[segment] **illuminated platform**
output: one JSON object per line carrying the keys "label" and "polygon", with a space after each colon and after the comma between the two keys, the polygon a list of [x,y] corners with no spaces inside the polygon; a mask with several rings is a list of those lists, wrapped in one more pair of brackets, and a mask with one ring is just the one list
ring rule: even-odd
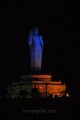
{"label": "illuminated platform", "polygon": [[[52,76],[48,75],[38,75],[40,76],[36,75],[33,77],[37,78],[36,77],[39,79],[38,81],[33,80],[35,81],[32,81],[32,86],[33,88],[37,88],[38,90],[41,94],[41,96],[55,95],[53,96],[57,95],[60,96],[64,95],[64,94],[66,91],[66,86],[64,83],[63,85],[61,81],[51,81]],[[40,80],[41,77],[41,81],[39,81]]]}
{"label": "illuminated platform", "polygon": [[51,81],[52,76],[50,75],[23,75],[25,76],[21,76],[21,79],[22,81],[30,79],[32,80],[41,81]]}
{"label": "illuminated platform", "polygon": [[60,97],[64,95],[66,92],[66,86],[64,83],[63,85],[61,81],[52,81],[52,76],[50,75],[23,75],[22,77],[21,75],[21,80],[19,82],[15,82],[11,83],[8,87],[8,92],[10,96],[11,97],[16,98],[14,97],[19,97],[20,95],[20,91],[24,90],[28,92],[27,98],[28,96],[28,98],[31,97],[31,92],[33,88],[37,88],[37,89],[40,93],[42,97],[45,97],[50,95],[54,96],[56,95]]}

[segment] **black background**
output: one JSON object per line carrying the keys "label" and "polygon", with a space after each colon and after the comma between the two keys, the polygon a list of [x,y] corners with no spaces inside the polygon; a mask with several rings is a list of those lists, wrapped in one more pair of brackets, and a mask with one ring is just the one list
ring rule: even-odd
{"label": "black background", "polygon": [[43,68],[47,73],[51,73],[53,76],[57,76],[54,78],[62,79],[68,83],[71,87],[72,92],[76,91],[75,94],[79,93],[80,95],[79,84],[80,83],[79,76],[79,32],[80,32],[79,28],[79,24],[78,3],[74,3],[57,1],[52,3],[48,3],[45,1],[44,3],[39,1],[35,2],[30,1],[30,3],[28,2],[15,2],[9,1],[8,6],[8,10],[6,15],[8,19],[8,40],[9,40],[7,56],[8,58],[8,65],[7,69],[8,73],[8,80],[13,80],[17,78],[17,76],[20,76],[28,73],[29,69],[30,60],[29,59],[29,53],[27,41],[28,33],[30,29],[34,26],[39,26],[41,34],[42,34],[44,42],[44,47],[42,64]]}

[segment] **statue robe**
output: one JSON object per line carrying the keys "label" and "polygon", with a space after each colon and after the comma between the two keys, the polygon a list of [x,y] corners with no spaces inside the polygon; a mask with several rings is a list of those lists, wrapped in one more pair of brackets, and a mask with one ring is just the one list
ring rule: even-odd
{"label": "statue robe", "polygon": [[31,69],[36,70],[40,70],[41,68],[42,54],[43,47],[43,43],[42,36],[38,35],[36,35],[30,34],[28,40],[28,42],[30,50],[30,56],[31,60],[30,58],[31,62]]}

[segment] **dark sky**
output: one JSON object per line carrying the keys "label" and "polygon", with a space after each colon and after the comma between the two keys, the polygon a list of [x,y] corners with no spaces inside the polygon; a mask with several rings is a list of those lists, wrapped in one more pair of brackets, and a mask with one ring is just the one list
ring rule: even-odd
{"label": "dark sky", "polygon": [[29,3],[25,2],[20,3],[16,2],[17,3],[11,2],[9,2],[7,17],[8,15],[8,32],[9,37],[8,56],[8,74],[12,76],[22,75],[27,73],[29,68],[29,55],[28,51],[27,38],[29,30],[34,26],[39,26],[41,34],[42,34],[44,41],[45,45],[44,46],[43,56],[43,60],[42,62],[44,70],[52,74],[55,73],[56,77],[58,75],[59,78],[63,78],[67,80],[69,79],[73,81],[75,81],[75,79],[79,79],[79,74],[78,70],[79,66],[79,41],[78,43],[79,37],[79,31],[80,33],[78,26],[79,22],[78,17],[79,17],[78,13],[78,9],[76,5],[77,4],[69,3],[70,4],[61,2],[58,3],[56,2],[52,4],[44,3],[46,4],[41,3],[37,3],[37,5],[34,3]]}

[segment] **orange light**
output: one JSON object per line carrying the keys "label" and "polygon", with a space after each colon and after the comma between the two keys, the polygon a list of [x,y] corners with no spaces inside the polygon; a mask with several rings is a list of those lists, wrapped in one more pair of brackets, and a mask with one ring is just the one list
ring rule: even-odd
{"label": "orange light", "polygon": [[[38,89],[41,94],[46,93],[47,95],[50,94],[54,97],[56,94],[58,97],[62,97],[65,93],[61,91],[66,91],[66,85],[64,84],[62,84],[61,80],[59,81],[51,81],[51,76],[49,75],[32,75],[32,78],[37,78],[38,80],[37,81],[33,80],[32,83],[33,86],[37,86],[35,87],[38,88]],[[68,93],[67,96],[68,97],[69,97]]]}
{"label": "orange light", "polygon": [[40,90],[42,88],[40,85]]}

